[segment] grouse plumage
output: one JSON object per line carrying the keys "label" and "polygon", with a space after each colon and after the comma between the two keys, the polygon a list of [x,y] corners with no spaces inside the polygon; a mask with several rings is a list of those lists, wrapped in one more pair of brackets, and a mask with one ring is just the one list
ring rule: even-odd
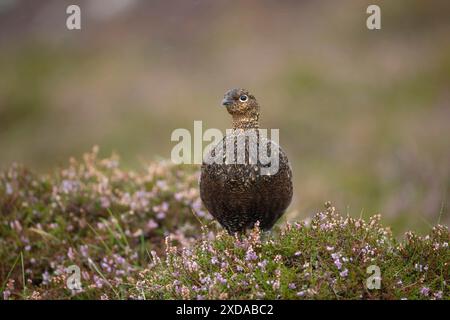
{"label": "grouse plumage", "polygon": [[[250,228],[258,221],[263,230],[269,230],[283,214],[291,202],[293,192],[292,175],[287,156],[278,145],[261,134],[259,130],[259,114],[260,108],[254,96],[244,89],[232,89],[225,94],[222,104],[232,116],[233,130],[226,135],[220,143],[206,154],[201,168],[200,185],[200,196],[206,208],[229,233],[241,233]],[[267,162],[262,160],[260,152],[263,149],[266,155],[275,154],[278,158],[278,165],[275,172],[271,171]],[[240,149],[239,142],[245,141],[244,147]],[[257,137],[253,141],[252,137]],[[253,157],[256,153],[258,157]]]}

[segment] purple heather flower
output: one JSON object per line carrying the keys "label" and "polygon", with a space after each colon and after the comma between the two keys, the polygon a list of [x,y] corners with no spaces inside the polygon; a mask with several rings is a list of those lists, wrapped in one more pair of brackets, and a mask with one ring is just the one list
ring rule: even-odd
{"label": "purple heather flower", "polygon": [[5,290],[3,293],[3,298],[4,300],[8,300],[11,294],[12,293],[8,290]]}
{"label": "purple heather flower", "polygon": [[109,273],[112,271],[111,267],[107,262],[103,261],[100,264],[105,271]]}
{"label": "purple heather flower", "polygon": [[88,246],[86,245],[81,245],[80,248],[80,252],[82,256],[86,258],[87,256],[88,258]]}
{"label": "purple heather flower", "polygon": [[61,184],[61,189],[63,193],[68,194],[73,191],[75,191],[76,187],[77,187],[77,183],[75,181],[67,180],[63,180]]}
{"label": "purple heather flower", "polygon": [[258,268],[259,266],[261,270],[264,270],[268,262],[266,261],[268,260],[264,260],[260,262],[258,262],[257,266],[258,264]]}
{"label": "purple heather flower", "polygon": [[176,192],[174,196],[175,200],[179,201],[182,200],[183,196],[183,193],[179,192]]}
{"label": "purple heather flower", "polygon": [[75,256],[74,257],[74,252],[72,248],[73,247],[69,247],[67,255],[70,260],[74,260]]}
{"label": "purple heather flower", "polygon": [[224,278],[223,277],[220,273],[216,273],[216,279],[222,284],[226,284],[227,282],[228,281]]}
{"label": "purple heather flower", "polygon": [[202,210],[199,210],[197,211],[196,212],[199,217],[205,217],[206,216],[206,212]]}
{"label": "purple heather flower", "polygon": [[169,208],[169,204],[167,202],[163,202],[161,205],[161,211],[166,212],[167,212]]}
{"label": "purple heather flower", "polygon": [[296,289],[296,284],[294,283],[289,283],[288,287],[290,288],[288,289]]}
{"label": "purple heather flower", "polygon": [[117,264],[125,264],[126,262],[126,261],[123,257],[119,255],[115,255],[115,259]]}
{"label": "purple heather flower", "polygon": [[420,291],[421,294],[425,296],[428,296],[430,292],[430,289],[427,287],[422,287]]}
{"label": "purple heather flower", "polygon": [[46,285],[49,284],[50,278],[51,278],[49,273],[47,272],[49,271],[45,271],[42,275],[42,284]]}
{"label": "purple heather flower", "polygon": [[96,275],[94,275],[94,282],[96,287],[100,289],[103,287],[103,280],[99,277]]}
{"label": "purple heather flower", "polygon": [[12,184],[6,183],[6,193],[7,195],[11,195],[13,193],[13,189],[11,185]]}
{"label": "purple heather flower", "polygon": [[166,213],[162,211],[161,211],[157,213],[156,218],[160,220],[164,219],[166,217]]}
{"label": "purple heather flower", "polygon": [[156,185],[158,188],[163,190],[167,188],[167,182],[164,180],[158,180],[156,183]]}
{"label": "purple heather flower", "polygon": [[250,246],[246,253],[246,258],[245,256],[246,261],[256,260],[258,257],[256,253],[254,252],[252,247]]}
{"label": "purple heather flower", "polygon": [[14,221],[10,223],[10,226],[13,230],[14,228],[17,232],[21,232],[22,231],[22,227],[19,221],[18,220],[14,220]]}
{"label": "purple heather flower", "polygon": [[111,204],[110,200],[106,197],[104,197],[104,196],[100,198],[101,207],[104,208],[109,208]]}
{"label": "purple heather flower", "polygon": [[147,228],[150,230],[156,229],[158,227],[158,223],[156,222],[154,221],[156,220],[150,219],[147,224]]}
{"label": "purple heather flower", "polygon": [[341,273],[340,271],[340,276],[343,277],[347,277],[348,275],[348,269],[343,270]]}
{"label": "purple heather flower", "polygon": [[334,262],[334,263],[339,270],[341,269],[342,265],[342,264],[339,259],[336,259]]}
{"label": "purple heather flower", "polygon": [[213,256],[211,259],[211,264],[215,265],[216,264],[219,262],[216,256]]}

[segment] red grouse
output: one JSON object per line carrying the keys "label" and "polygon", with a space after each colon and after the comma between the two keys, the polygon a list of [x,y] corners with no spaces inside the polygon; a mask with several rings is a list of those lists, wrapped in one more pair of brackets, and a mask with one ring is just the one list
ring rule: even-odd
{"label": "red grouse", "polygon": [[[218,222],[230,233],[244,233],[246,229],[251,229],[258,220],[263,231],[270,229],[282,215],[290,204],[293,195],[292,174],[287,156],[276,143],[266,138],[259,129],[259,106],[254,96],[244,89],[232,89],[225,94],[222,104],[232,116],[233,129],[228,131],[225,137],[205,155],[201,169],[200,183],[200,196],[205,206]],[[267,161],[269,154],[277,157],[275,164]]]}

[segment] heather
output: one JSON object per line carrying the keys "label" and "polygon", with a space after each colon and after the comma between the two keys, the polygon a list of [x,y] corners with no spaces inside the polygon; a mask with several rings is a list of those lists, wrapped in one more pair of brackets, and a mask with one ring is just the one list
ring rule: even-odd
{"label": "heather", "polygon": [[[447,226],[435,225],[425,236],[409,232],[400,237],[394,237],[389,227],[382,226],[380,214],[366,219],[341,214],[330,202],[309,220],[281,221],[271,232],[262,232],[257,226],[245,235],[227,235],[212,219],[202,206],[198,192],[198,168],[194,166],[178,166],[165,161],[153,162],[138,171],[123,169],[116,155],[103,159],[96,148],[79,160],[71,159],[69,164],[46,175],[33,173],[23,166],[15,164],[0,172],[0,298],[7,299],[375,299],[449,299],[449,234]],[[69,290],[66,284],[68,273],[64,270],[71,265],[78,265],[81,271],[82,290]],[[380,267],[381,285],[379,289],[369,289],[366,285],[370,265]]]}

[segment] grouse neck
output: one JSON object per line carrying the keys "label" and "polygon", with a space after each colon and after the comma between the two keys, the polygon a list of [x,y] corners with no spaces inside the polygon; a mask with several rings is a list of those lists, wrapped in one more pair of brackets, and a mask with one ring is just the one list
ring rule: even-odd
{"label": "grouse neck", "polygon": [[232,121],[233,129],[259,129],[259,125],[258,116],[256,115],[250,117],[246,116],[237,115],[233,115]]}

